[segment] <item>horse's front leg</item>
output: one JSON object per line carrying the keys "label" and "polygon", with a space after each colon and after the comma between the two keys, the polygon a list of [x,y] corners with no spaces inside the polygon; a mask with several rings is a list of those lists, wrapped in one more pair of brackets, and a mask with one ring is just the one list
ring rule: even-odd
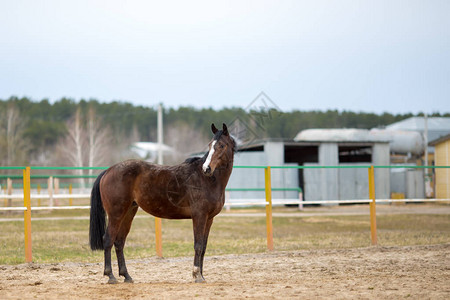
{"label": "horse's front leg", "polygon": [[204,257],[206,250],[209,233],[213,220],[214,219],[208,219],[204,217],[200,217],[198,218],[193,218],[194,240],[194,246],[195,254],[194,258],[193,275],[196,283],[201,283],[205,282],[203,275],[203,265]]}
{"label": "horse's front leg", "polygon": [[201,254],[200,265],[200,271],[203,276],[203,268],[204,256],[206,251],[208,239],[210,231],[213,221],[213,219],[211,219],[207,221],[204,234],[204,240]]}

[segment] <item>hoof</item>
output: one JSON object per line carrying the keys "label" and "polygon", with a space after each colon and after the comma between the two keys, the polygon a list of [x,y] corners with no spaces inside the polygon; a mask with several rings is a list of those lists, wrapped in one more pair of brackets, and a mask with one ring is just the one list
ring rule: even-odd
{"label": "hoof", "polygon": [[124,279],[124,283],[134,283],[133,279],[130,277],[131,278],[126,278]]}
{"label": "hoof", "polygon": [[201,268],[194,266],[193,272],[192,274],[195,281],[195,283],[204,283],[206,282],[202,274],[201,273],[200,269]]}
{"label": "hoof", "polygon": [[196,280],[195,278],[195,283],[206,283],[206,280],[203,278],[197,278]]}
{"label": "hoof", "polygon": [[113,278],[109,278],[108,283],[109,284],[117,284],[118,282],[116,278],[112,277]]}
{"label": "hoof", "polygon": [[198,276],[193,278],[195,278],[195,283],[206,283],[206,281],[202,275]]}

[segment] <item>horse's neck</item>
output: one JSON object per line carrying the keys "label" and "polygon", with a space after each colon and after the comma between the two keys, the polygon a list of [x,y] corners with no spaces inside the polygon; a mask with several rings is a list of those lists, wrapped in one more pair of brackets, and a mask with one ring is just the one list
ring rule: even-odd
{"label": "horse's neck", "polygon": [[222,168],[215,169],[217,173],[216,178],[224,185],[224,189],[227,184],[230,176],[231,176],[233,165],[233,158],[228,164],[228,165]]}

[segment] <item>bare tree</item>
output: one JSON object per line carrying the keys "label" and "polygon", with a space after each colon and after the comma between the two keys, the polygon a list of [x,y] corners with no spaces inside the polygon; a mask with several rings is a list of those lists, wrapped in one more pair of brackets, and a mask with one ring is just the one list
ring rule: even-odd
{"label": "bare tree", "polygon": [[[111,153],[114,148],[110,128],[102,126],[102,122],[97,118],[94,109],[90,107],[87,117],[87,122],[83,122],[83,120],[80,108],[78,108],[73,118],[67,124],[67,134],[65,138],[59,142],[57,147],[60,158],[68,165],[78,167],[86,167],[104,166],[111,163]],[[75,173],[80,176],[84,174],[83,169],[78,169]],[[81,177],[79,181],[83,187],[85,184],[85,180]],[[91,175],[95,172],[90,168],[87,174]]]}
{"label": "bare tree", "polygon": [[0,164],[2,166],[7,164],[7,151],[8,153],[7,147],[6,126],[7,123],[4,121],[8,118],[6,118],[6,112],[1,112],[0,115]]}
{"label": "bare tree", "polygon": [[6,165],[21,164],[25,163],[27,154],[28,146],[24,136],[25,121],[21,117],[18,110],[15,106],[11,105],[1,114],[0,133],[0,149],[3,154],[1,158],[2,164]]}
{"label": "bare tree", "polygon": [[132,131],[129,137],[129,144],[131,145],[133,143],[138,142],[142,139],[140,139],[140,135],[137,127],[136,124],[134,124],[132,130]]}
{"label": "bare tree", "polygon": [[[74,117],[68,121],[67,126],[68,131],[66,137],[58,146],[61,150],[63,156],[71,166],[78,167],[83,167],[83,151],[86,146],[86,134],[82,127],[81,112],[79,107],[76,112]],[[84,186],[85,183],[84,178],[79,177],[80,186]],[[81,176],[83,175],[83,170],[79,169],[74,173]]]}
{"label": "bare tree", "polygon": [[[101,166],[109,162],[111,157],[111,154],[110,156],[112,141],[110,128],[102,126],[102,124],[96,116],[94,109],[92,107],[89,109],[88,120],[88,125],[87,132],[89,149],[88,160],[88,167]],[[93,175],[93,170],[89,168],[89,175]]]}

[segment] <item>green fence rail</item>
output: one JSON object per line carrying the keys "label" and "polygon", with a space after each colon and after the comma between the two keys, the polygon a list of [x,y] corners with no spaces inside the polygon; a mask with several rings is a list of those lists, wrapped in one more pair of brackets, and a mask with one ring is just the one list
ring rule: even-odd
{"label": "green fence rail", "polygon": [[[343,166],[321,166],[269,166],[273,169],[366,169],[371,167],[371,165],[359,165],[351,166],[347,165]],[[99,174],[89,175],[82,174],[78,175],[68,174],[33,174],[30,179],[47,179],[51,177],[62,179],[68,179],[87,178],[89,179],[96,178]],[[450,168],[450,166],[421,166],[399,165],[374,165],[374,169],[389,169],[393,168],[416,169],[431,169]],[[30,170],[103,170],[109,167],[51,167],[31,166]],[[22,174],[0,174],[0,180],[10,178],[8,179],[15,180],[22,179]],[[25,170],[26,167],[22,166],[0,166],[0,170]],[[233,166],[234,169],[264,169],[268,166],[261,166]]]}
{"label": "green fence rail", "polygon": [[[89,175],[82,174],[78,175],[68,174],[34,174],[30,176],[31,180],[44,180],[51,177],[55,178],[68,180],[73,179],[95,179],[99,174]],[[322,166],[318,165],[316,166],[269,166],[273,169],[366,169],[371,167],[371,165],[357,165],[353,166],[349,165],[342,166]],[[51,171],[60,170],[68,171],[71,170],[103,170],[109,167],[76,167],[46,166],[31,166],[29,170],[53,170]],[[400,168],[409,169],[435,169],[450,168],[450,166],[422,166],[400,165],[373,165],[374,169],[396,169]],[[23,174],[0,174],[0,181],[8,179],[15,180],[23,180]],[[14,171],[21,170],[19,171],[25,170],[26,166],[0,166],[0,172],[8,170]],[[264,191],[264,188],[230,188],[225,190],[232,192],[235,191]],[[232,167],[235,169],[264,169],[268,166],[255,165],[257,166],[248,166],[238,165]],[[68,188],[71,184],[73,188],[81,187],[81,183],[68,183],[66,182],[60,182],[60,188]],[[302,191],[300,187],[296,188],[272,188],[273,191],[298,191],[300,194]],[[13,188],[18,189],[23,187],[22,183],[14,183]],[[42,188],[47,188],[46,182],[38,185]],[[31,187],[33,188],[37,188],[38,184],[32,182]]]}
{"label": "green fence rail", "polygon": [[[306,166],[301,165],[297,166],[293,166],[270,166],[272,170],[273,169],[288,169],[292,168],[296,169],[319,168],[370,168],[372,165],[347,165],[325,166],[320,165],[310,166],[312,165]],[[33,170],[103,170],[108,168],[107,166],[103,167],[62,167],[56,166],[52,167],[44,166],[31,166],[30,169]],[[373,165],[373,168],[417,168],[421,169],[430,168],[450,168],[450,166],[438,166],[432,165],[428,166],[412,165]],[[236,165],[232,168],[239,169],[264,169],[269,166],[258,165]],[[27,166],[0,166],[0,170],[24,170]]]}

